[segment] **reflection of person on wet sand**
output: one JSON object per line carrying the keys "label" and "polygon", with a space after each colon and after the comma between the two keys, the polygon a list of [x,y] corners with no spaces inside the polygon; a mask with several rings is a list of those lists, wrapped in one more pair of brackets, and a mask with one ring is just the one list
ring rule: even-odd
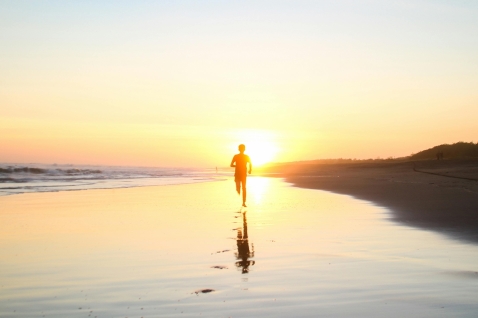
{"label": "reflection of person on wet sand", "polygon": [[[252,164],[249,156],[244,154],[245,149],[245,145],[241,144],[238,148],[241,153],[234,155],[230,165],[231,167],[235,167],[235,175],[236,190],[239,195],[242,187],[243,206],[246,207],[246,184],[247,172],[251,175]],[[248,170],[247,164],[249,164],[249,168]]]}
{"label": "reflection of person on wet sand", "polygon": [[237,247],[238,251],[236,254],[236,258],[239,260],[235,263],[237,268],[242,268],[242,274],[247,274],[249,271],[249,267],[255,264],[255,260],[250,260],[248,259],[254,257],[254,247],[252,243],[252,251],[250,250],[248,242],[247,221],[245,212],[243,215],[243,229],[237,229]]}

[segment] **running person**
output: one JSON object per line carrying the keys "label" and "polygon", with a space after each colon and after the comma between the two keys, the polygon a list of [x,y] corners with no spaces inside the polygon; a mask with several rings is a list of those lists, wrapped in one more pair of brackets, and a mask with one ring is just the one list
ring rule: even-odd
{"label": "running person", "polygon": [[[238,148],[240,153],[235,155],[232,160],[230,166],[235,168],[235,172],[234,177],[235,175],[236,190],[239,195],[242,187],[243,207],[246,207],[246,183],[247,173],[251,174],[252,164],[249,156],[244,154],[245,149],[245,145],[241,144]],[[248,169],[247,164],[250,164]]]}

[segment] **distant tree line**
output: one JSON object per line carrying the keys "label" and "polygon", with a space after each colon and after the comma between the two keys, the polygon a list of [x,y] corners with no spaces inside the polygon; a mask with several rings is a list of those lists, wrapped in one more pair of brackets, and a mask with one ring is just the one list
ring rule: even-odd
{"label": "distant tree line", "polygon": [[478,143],[468,142],[459,142],[452,144],[444,144],[404,157],[393,157],[369,159],[343,158],[309,160],[303,161],[270,163],[257,169],[265,171],[273,167],[284,167],[292,165],[309,165],[311,166],[319,164],[339,164],[362,163],[394,162],[402,162],[412,160],[423,160],[436,159],[440,160],[445,159],[455,159],[478,158]]}
{"label": "distant tree line", "polygon": [[344,158],[324,159],[320,159],[304,161],[299,161],[295,163],[317,164],[338,164],[345,163],[343,164],[350,163],[365,163],[370,162],[385,161],[389,161],[402,160],[405,158],[398,158],[390,157],[384,158],[379,157],[375,158],[364,159],[348,158]]}
{"label": "distant tree line", "polygon": [[396,158],[392,157],[382,158],[379,157],[374,159],[370,158],[371,159],[357,159],[355,158],[351,159],[345,158],[325,159],[307,160],[303,161],[287,162],[280,162],[270,163],[256,169],[262,170],[266,170],[271,167],[278,167],[292,165],[311,165],[309,166],[324,164],[324,165],[331,164],[339,164],[362,163],[367,163],[386,162],[390,162],[405,161],[409,160],[409,157],[404,157]]}
{"label": "distant tree line", "polygon": [[418,160],[429,159],[437,159],[437,156],[442,159],[470,158],[478,158],[478,143],[468,142],[459,142],[452,144],[443,144],[417,153],[410,156],[410,159]]}

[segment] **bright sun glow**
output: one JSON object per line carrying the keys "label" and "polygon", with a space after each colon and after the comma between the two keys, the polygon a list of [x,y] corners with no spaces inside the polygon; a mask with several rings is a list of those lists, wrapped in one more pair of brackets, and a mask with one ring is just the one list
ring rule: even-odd
{"label": "bright sun glow", "polygon": [[255,142],[249,142],[246,146],[246,151],[249,155],[254,166],[263,165],[263,164],[271,162],[274,158],[277,151],[273,144],[259,141]]}
{"label": "bright sun glow", "polygon": [[270,132],[265,131],[251,130],[237,132],[235,138],[237,141],[234,145],[234,147],[237,151],[237,146],[241,143],[246,144],[246,149],[245,153],[249,155],[251,159],[253,166],[259,166],[270,162],[276,159],[279,150],[275,141],[275,135]]}

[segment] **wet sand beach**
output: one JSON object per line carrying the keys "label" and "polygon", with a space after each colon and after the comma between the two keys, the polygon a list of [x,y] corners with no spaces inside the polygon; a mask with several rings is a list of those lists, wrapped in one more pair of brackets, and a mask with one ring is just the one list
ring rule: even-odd
{"label": "wet sand beach", "polygon": [[478,247],[440,234],[390,222],[392,212],[373,203],[334,193],[293,187],[279,178],[249,178],[249,207],[245,210],[240,208],[241,200],[235,192],[233,180],[181,185],[14,195],[0,198],[0,317],[318,317],[475,317],[478,310],[476,299],[478,288]]}
{"label": "wet sand beach", "polygon": [[432,160],[428,161],[337,164],[325,164],[321,165],[305,164],[292,164],[273,169],[290,182],[299,187],[325,190],[343,194],[351,195],[357,198],[371,201],[392,211],[393,220],[412,226],[441,232],[463,240],[478,243],[478,160]]}

